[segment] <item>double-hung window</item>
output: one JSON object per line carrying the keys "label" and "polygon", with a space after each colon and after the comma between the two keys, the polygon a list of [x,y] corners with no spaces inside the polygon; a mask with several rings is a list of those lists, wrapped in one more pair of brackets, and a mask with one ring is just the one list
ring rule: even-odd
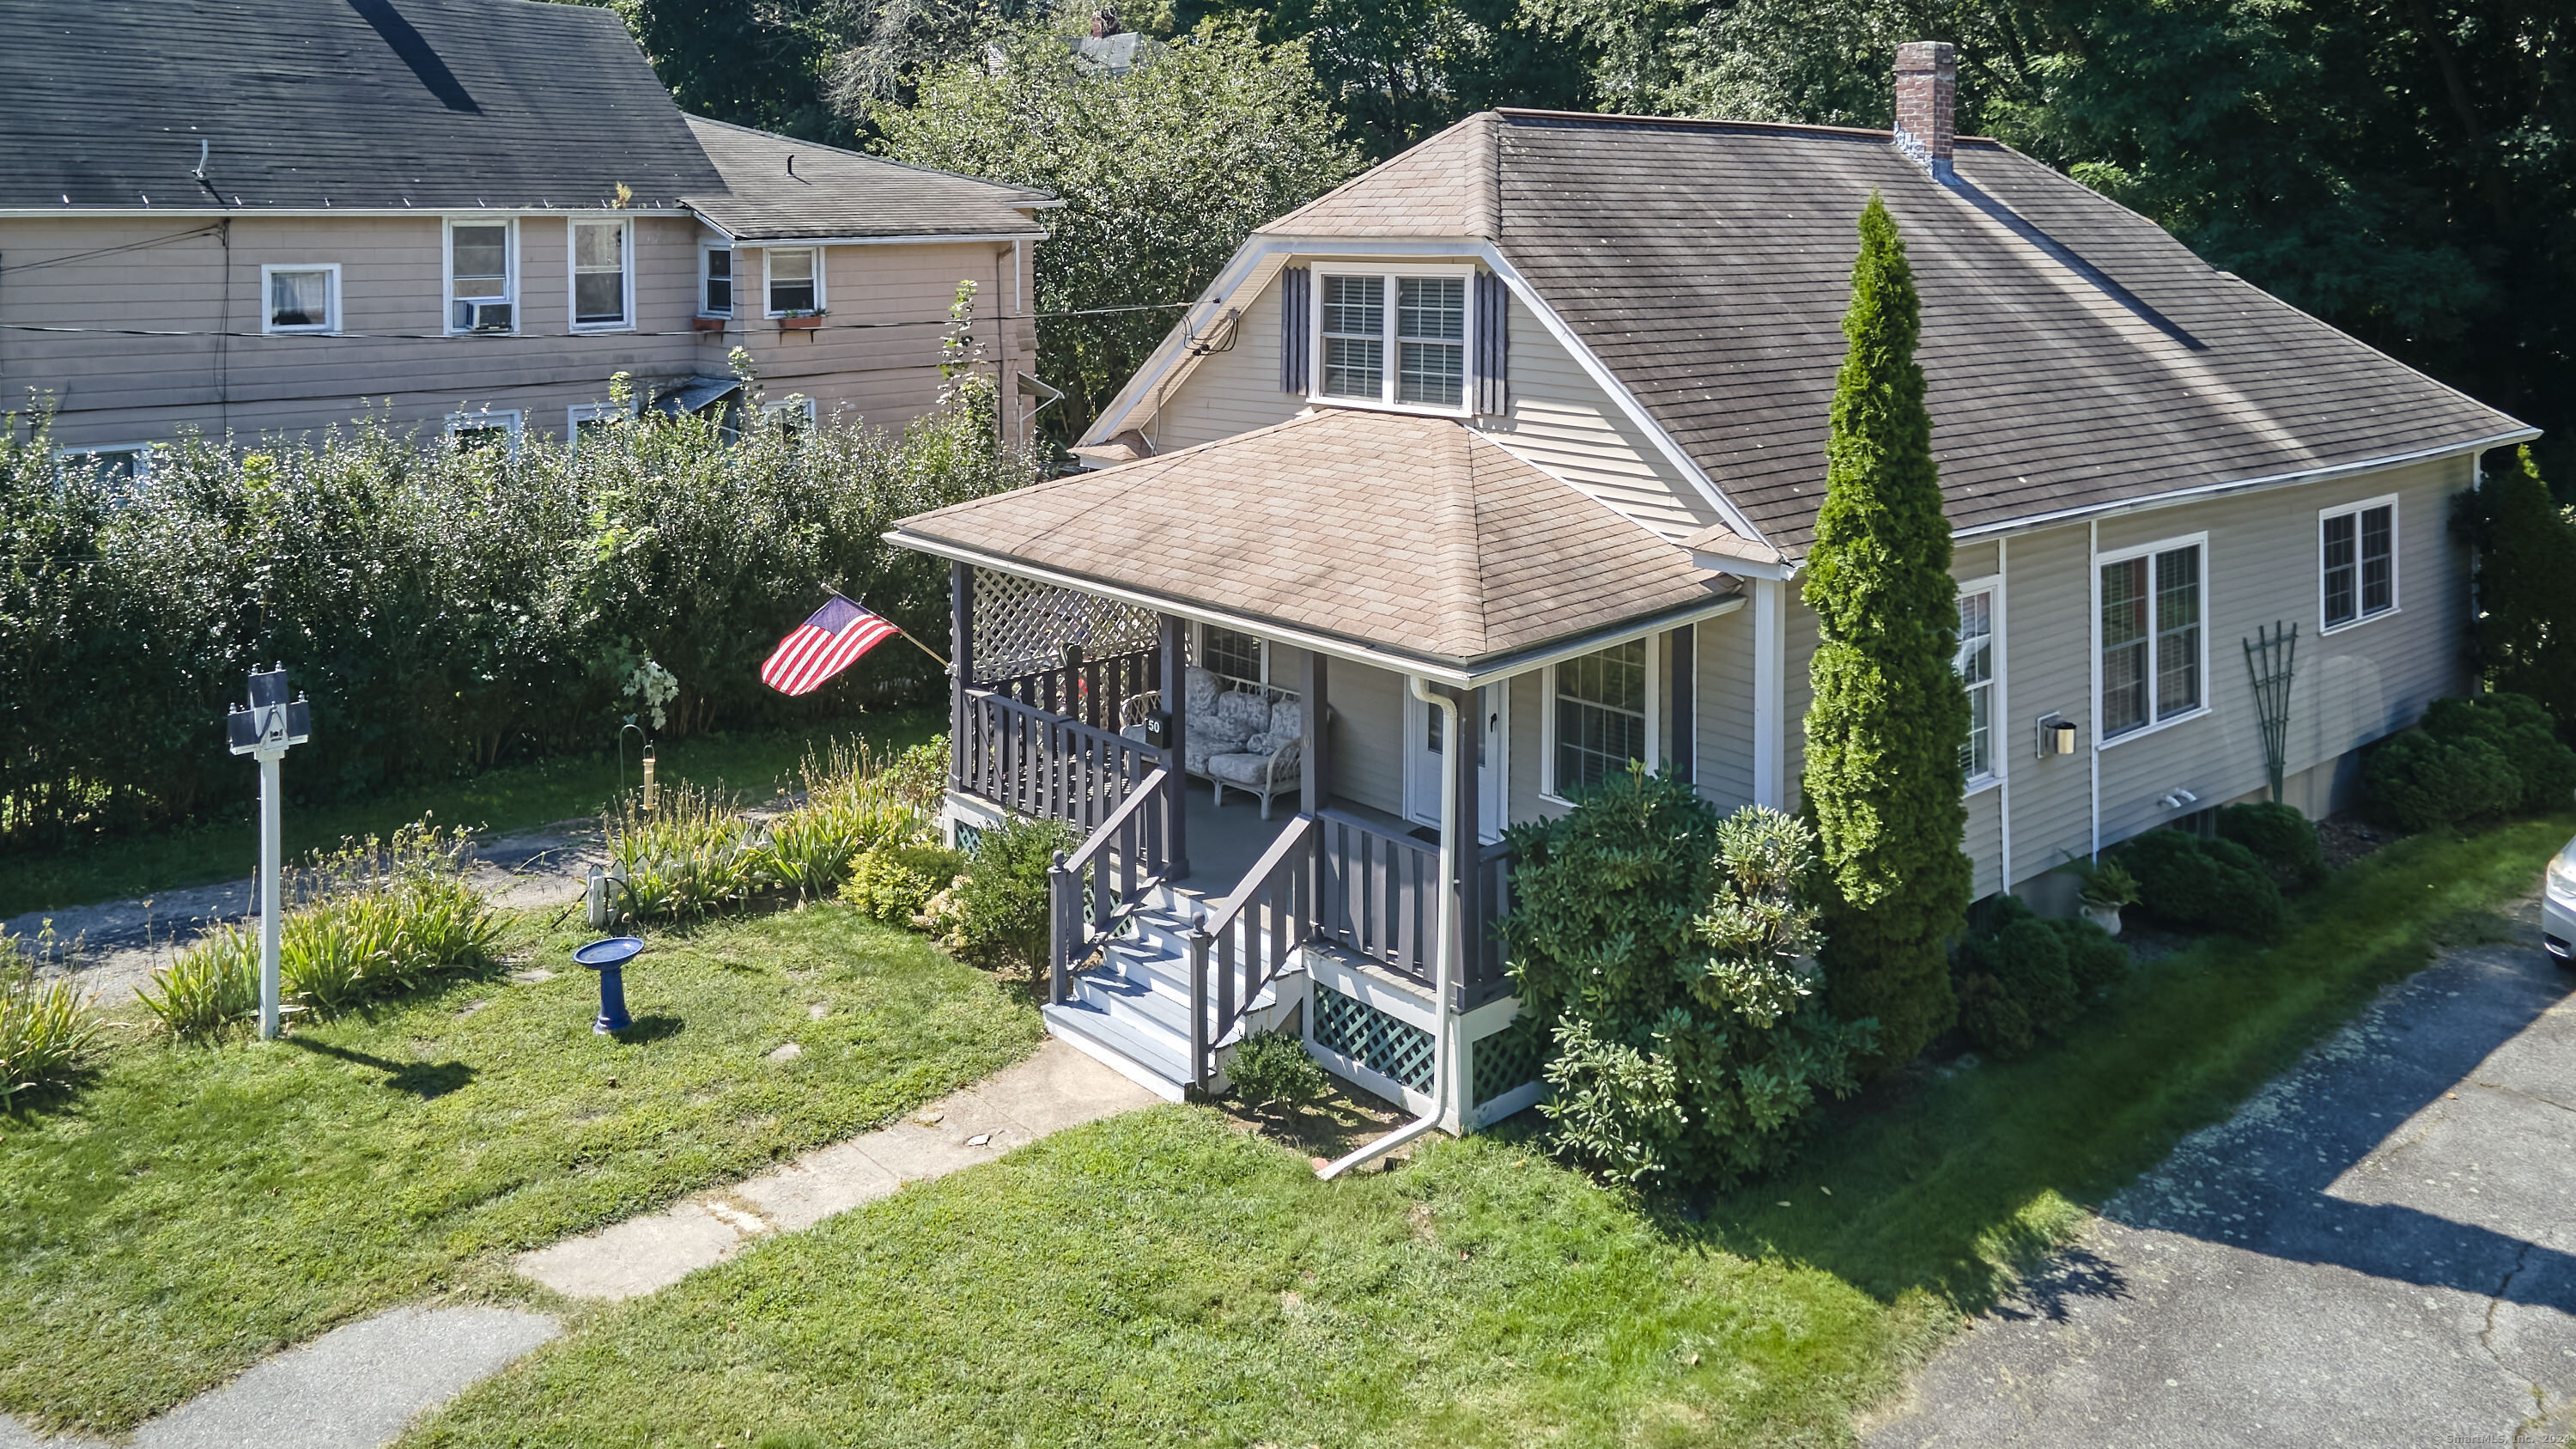
{"label": "double-hung window", "polygon": [[448,329],[452,332],[508,333],[515,330],[516,254],[512,221],[451,221],[447,227]]}
{"label": "double-hung window", "polygon": [[1626,769],[1632,761],[1654,766],[1652,640],[1640,638],[1556,664],[1549,672],[1549,794],[1569,801]]}
{"label": "double-hung window", "polygon": [[2204,540],[2193,537],[2099,557],[2100,738],[2106,740],[2198,712],[2204,704],[2205,644],[2203,621],[2205,611]]}
{"label": "double-hung window", "polygon": [[452,446],[459,452],[495,450],[514,458],[518,455],[523,423],[522,413],[517,410],[478,410],[448,414],[445,423],[445,430]]}
{"label": "double-hung window", "polygon": [[771,317],[819,313],[823,309],[821,253],[819,249],[808,248],[772,249],[765,252],[767,311]]}
{"label": "double-hung window", "polygon": [[1254,635],[1214,625],[1202,625],[1196,662],[1231,684],[1257,688],[1267,683],[1263,641]]}
{"label": "double-hung window", "polygon": [[1994,731],[1996,683],[1997,606],[1998,590],[1989,582],[1962,587],[1959,597],[1958,646],[1953,662],[1970,705],[1969,735],[1961,748],[1960,759],[1964,777],[1971,785],[1995,775]]}
{"label": "double-hung window", "polygon": [[698,316],[724,318],[733,316],[734,303],[733,250],[729,246],[709,244],[701,246],[700,291]]}
{"label": "double-hung window", "polygon": [[1315,392],[1319,397],[1452,412],[1465,408],[1470,337],[1469,272],[1457,268],[1426,275],[1321,273],[1317,328]]}
{"label": "double-hung window", "polygon": [[2392,496],[2323,511],[2320,515],[2321,549],[2321,614],[2324,628],[2330,630],[2397,609],[2396,543],[2396,501]]}
{"label": "double-hung window", "polygon": [[264,265],[261,269],[264,304],[263,331],[270,334],[328,334],[340,329],[340,269],[337,263],[322,264]]}
{"label": "double-hung window", "polygon": [[610,221],[574,221],[571,225],[571,256],[572,326],[577,329],[612,329],[632,326],[631,303],[631,224],[623,219]]}

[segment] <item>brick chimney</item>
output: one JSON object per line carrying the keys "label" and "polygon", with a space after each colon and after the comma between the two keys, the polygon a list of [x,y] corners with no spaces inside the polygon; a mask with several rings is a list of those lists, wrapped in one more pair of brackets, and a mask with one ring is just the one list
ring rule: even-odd
{"label": "brick chimney", "polygon": [[1956,61],[1954,47],[1950,43],[1925,41],[1899,44],[1895,57],[1895,144],[1904,154],[1936,175],[1947,175],[1951,169],[1955,134]]}

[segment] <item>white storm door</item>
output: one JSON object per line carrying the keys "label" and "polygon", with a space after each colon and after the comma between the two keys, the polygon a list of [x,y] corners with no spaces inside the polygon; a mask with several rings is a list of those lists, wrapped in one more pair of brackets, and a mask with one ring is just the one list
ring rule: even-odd
{"label": "white storm door", "polygon": [[[1437,829],[1441,826],[1441,782],[1446,759],[1442,712],[1410,696],[1406,694],[1405,813],[1411,821]],[[1487,686],[1476,691],[1476,713],[1480,716],[1478,832],[1483,843],[1498,843],[1506,820],[1505,775],[1506,750],[1503,733],[1504,686]]]}

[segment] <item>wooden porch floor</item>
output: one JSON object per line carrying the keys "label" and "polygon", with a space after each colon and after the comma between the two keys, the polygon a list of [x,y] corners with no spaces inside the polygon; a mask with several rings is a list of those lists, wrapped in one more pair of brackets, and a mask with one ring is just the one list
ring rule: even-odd
{"label": "wooden porch floor", "polygon": [[[1202,779],[1186,779],[1186,827],[1190,875],[1172,883],[1176,893],[1202,900],[1221,899],[1236,887],[1297,813],[1293,797],[1283,797],[1274,803],[1271,820],[1262,821],[1257,797],[1230,790],[1222,809],[1214,803],[1211,785]],[[1336,798],[1332,808],[1400,833],[1415,832],[1415,827],[1385,812]],[[1419,837],[1436,843],[1437,831],[1420,830]]]}

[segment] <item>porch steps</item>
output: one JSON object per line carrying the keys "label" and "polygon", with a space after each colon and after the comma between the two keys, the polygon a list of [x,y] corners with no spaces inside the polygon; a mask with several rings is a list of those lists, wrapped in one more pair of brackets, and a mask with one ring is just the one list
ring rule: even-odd
{"label": "porch steps", "polygon": [[[1187,919],[1166,907],[1150,906],[1131,918],[1130,929],[1105,947],[1101,964],[1072,976],[1066,1002],[1044,1006],[1040,1012],[1051,1032],[1169,1101],[1182,1101],[1193,1076],[1188,1069],[1190,992]],[[1243,1022],[1212,1043],[1220,1050],[1238,1040],[1246,1028],[1261,1029],[1280,1003],[1275,982],[1252,1001]]]}

